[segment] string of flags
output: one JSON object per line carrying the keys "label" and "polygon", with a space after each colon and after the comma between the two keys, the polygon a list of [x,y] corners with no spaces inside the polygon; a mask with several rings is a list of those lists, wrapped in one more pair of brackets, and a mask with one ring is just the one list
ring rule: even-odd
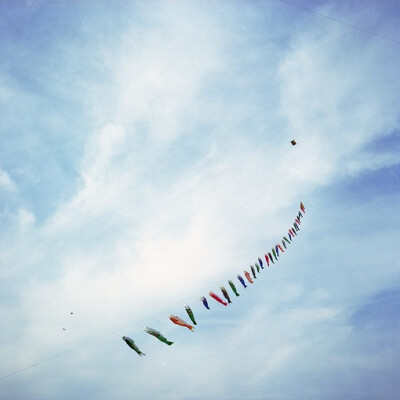
{"label": "string of flags", "polygon": [[[263,255],[267,269],[271,264],[275,264],[280,256],[280,253],[284,253],[295,237],[300,229],[301,221],[305,212],[305,205],[300,201],[300,209],[292,225],[288,230],[287,236],[283,236],[280,242],[279,242]],[[175,324],[187,328],[193,332],[197,323],[192,309],[185,303],[185,310],[193,325],[188,323],[176,315],[169,315],[169,319]],[[248,283],[252,285],[257,277],[256,271],[259,274],[264,268],[264,261],[259,256],[257,262],[250,266],[250,272],[244,269],[243,273]],[[221,292],[226,301],[210,290],[208,294],[211,298],[225,307],[232,302],[228,292],[225,287],[220,286]],[[175,342],[170,341],[158,331],[152,328],[144,327],[143,330],[167,345],[171,345]],[[121,337],[127,344],[131,348],[140,356],[146,355],[140,350],[132,339],[126,336]],[[236,297],[240,296],[232,280],[228,280],[228,284]],[[206,296],[202,296],[200,299],[206,309],[211,310]],[[237,278],[242,285],[244,289],[248,287],[244,278],[238,273]]]}

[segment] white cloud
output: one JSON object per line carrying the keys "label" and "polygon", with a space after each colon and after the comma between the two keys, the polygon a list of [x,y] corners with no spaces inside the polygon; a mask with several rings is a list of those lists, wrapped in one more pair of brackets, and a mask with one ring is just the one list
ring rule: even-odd
{"label": "white cloud", "polygon": [[36,219],[35,215],[31,212],[27,210],[24,208],[20,208],[18,212],[18,219],[19,223],[22,228],[28,228],[35,224]]}
{"label": "white cloud", "polygon": [[112,47],[104,48],[102,56],[109,73],[109,85],[93,88],[92,108],[93,116],[98,120],[104,120],[104,108],[108,109],[107,114],[128,128],[141,129],[139,136],[150,139],[155,149],[177,139],[193,130],[197,121],[204,121],[199,105],[207,79],[224,66],[220,51],[221,44],[224,40],[224,35],[213,17],[198,10],[193,14],[186,8],[163,6],[152,12],[153,30],[140,30],[134,25],[122,36],[121,41]]}
{"label": "white cloud", "polygon": [[0,188],[2,188],[8,191],[15,191],[16,189],[16,187],[14,183],[8,173],[0,168]]}
{"label": "white cloud", "polygon": [[[278,394],[283,370],[296,382],[296,370],[314,351],[319,358],[349,334],[342,324],[344,301],[331,300],[335,289],[349,289],[367,271],[373,273],[375,266],[367,265],[343,279],[327,260],[324,269],[317,263],[335,257],[330,237],[317,236],[320,221],[312,220],[317,237],[305,237],[285,254],[288,269],[270,268],[264,281],[245,293],[226,309],[198,312],[200,322],[195,334],[173,330],[166,316],[187,301],[199,311],[197,297],[237,274],[283,230],[292,218],[300,196],[307,195],[313,202],[316,186],[331,183],[334,177],[393,163],[396,159],[381,157],[370,160],[362,151],[363,146],[394,128],[398,94],[388,90],[393,71],[374,84],[368,79],[379,76],[389,57],[378,45],[369,49],[384,58],[377,66],[366,45],[341,54],[342,36],[337,33],[318,36],[307,32],[294,41],[293,48],[283,58],[280,73],[284,122],[289,122],[286,132],[281,119],[278,129],[282,136],[257,125],[262,135],[252,135],[241,122],[254,119],[250,97],[241,97],[233,111],[225,108],[230,95],[229,86],[216,99],[203,93],[210,91],[208,78],[215,82],[228,70],[228,81],[247,81],[226,63],[226,59],[240,63],[237,58],[223,57],[233,46],[211,17],[206,18],[207,30],[201,27],[203,16],[167,11],[158,14],[150,29],[131,28],[116,49],[102,50],[109,73],[106,83],[93,88],[88,98],[96,98],[90,111],[99,128],[90,135],[80,168],[75,194],[61,205],[42,226],[35,226],[35,215],[22,207],[19,213],[20,224],[31,228],[28,245],[17,236],[18,245],[8,250],[7,263],[16,263],[26,276],[14,310],[23,318],[24,331],[6,345],[5,354],[18,353],[9,366],[18,368],[85,342],[89,344],[59,361],[47,394],[60,393],[58,380],[63,381],[61,369],[77,388],[83,377],[97,376],[94,383],[114,398],[117,389],[123,399],[136,390],[138,398],[173,398],[241,396],[248,390],[248,381],[243,379],[243,370],[256,371],[249,379],[256,388],[250,390],[249,398],[270,388]],[[139,330],[145,323],[177,339],[170,349]],[[141,360],[123,344],[120,336],[130,331],[147,356]],[[394,104],[392,108],[379,96],[372,98],[380,83]],[[337,247],[350,238],[330,225]],[[31,372],[33,378],[41,376],[45,367]],[[286,138],[295,138],[299,144],[292,148]],[[280,109],[265,110],[273,119]],[[381,279],[369,280],[366,292]],[[319,250],[313,260],[310,248]],[[265,79],[275,80],[275,71]],[[354,53],[361,64],[354,65]],[[316,344],[323,350],[309,349]],[[358,244],[359,255],[365,246]],[[109,373],[117,367],[118,375]],[[357,297],[363,289],[353,291]],[[308,368],[314,367],[312,356]]]}
{"label": "white cloud", "polygon": [[[363,155],[363,146],[370,143],[375,139],[389,134],[398,128],[397,114],[400,106],[400,97],[396,91],[391,90],[392,82],[396,79],[397,71],[396,67],[388,67],[388,59],[399,60],[393,49],[387,47],[379,41],[366,39],[362,44],[350,41],[343,49],[344,31],[337,29],[325,29],[326,34],[322,35],[318,32],[310,30],[294,40],[291,51],[286,56],[280,68],[280,75],[282,86],[281,99],[284,112],[288,120],[290,129],[294,132],[300,147],[294,161],[298,161],[299,177],[324,184],[334,174],[338,174],[338,166],[341,165],[339,176],[343,177],[347,172],[354,173],[376,164],[377,155],[367,157]],[[385,156],[385,161],[392,163],[398,162],[398,158]],[[306,146],[305,152],[300,148]]]}

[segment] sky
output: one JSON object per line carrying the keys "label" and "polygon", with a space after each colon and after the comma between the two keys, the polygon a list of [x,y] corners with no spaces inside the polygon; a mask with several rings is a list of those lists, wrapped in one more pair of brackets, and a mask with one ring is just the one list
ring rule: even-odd
{"label": "sky", "polygon": [[[355,400],[397,400],[400,383],[400,268],[398,257],[400,214],[400,32],[399,28],[400,4],[395,1],[240,1],[133,1],[1,0],[0,9],[0,399],[13,400],[126,399],[301,400],[351,398]],[[307,208],[298,233],[276,263],[257,274],[257,278],[245,290],[236,277],[283,239],[297,214],[301,200]],[[191,306],[198,324],[193,332],[170,323],[170,313],[189,321],[183,304]],[[219,286],[228,287],[232,301],[226,308],[207,296],[210,290],[220,294]],[[168,346],[143,331],[144,325],[158,330],[175,344]],[[122,341],[122,336],[131,337],[146,356],[141,358]],[[240,294],[237,298],[229,288],[227,280],[233,280]],[[198,300],[202,296],[208,297],[210,311]]]}

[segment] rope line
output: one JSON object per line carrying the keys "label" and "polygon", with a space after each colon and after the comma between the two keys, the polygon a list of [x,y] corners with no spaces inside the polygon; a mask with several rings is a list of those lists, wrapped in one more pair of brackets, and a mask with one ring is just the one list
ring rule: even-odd
{"label": "rope line", "polygon": [[0,381],[12,376],[16,375],[24,371],[37,366],[44,363],[61,356],[69,352],[70,352],[94,342],[99,341],[109,336],[113,335],[117,335],[117,332],[122,330],[129,326],[139,322],[152,316],[160,313],[168,309],[168,306],[158,310],[147,314],[122,326],[110,329],[108,332],[103,335],[90,339],[80,344],[63,351],[55,354],[47,358],[33,363],[27,366],[0,377]]}
{"label": "rope line", "polygon": [[348,23],[343,21],[318,12],[313,10],[294,3],[290,2],[286,0],[275,0],[280,2],[297,8],[324,18],[351,28],[356,29],[363,32],[380,38],[385,40],[390,41],[398,45],[400,45],[400,41],[391,38],[372,31],[366,29],[353,24]]}

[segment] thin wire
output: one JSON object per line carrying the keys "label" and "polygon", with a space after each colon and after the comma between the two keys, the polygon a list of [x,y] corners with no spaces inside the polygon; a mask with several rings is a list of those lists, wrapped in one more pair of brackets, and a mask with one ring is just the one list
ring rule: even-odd
{"label": "thin wire", "polygon": [[107,334],[97,338],[89,340],[76,346],[54,355],[30,365],[10,373],[7,375],[0,377],[0,381],[12,376],[20,373],[28,369],[35,367],[40,364],[44,363],[58,357],[67,353],[73,351],[90,343],[91,342],[99,340],[110,334]]}
{"label": "thin wire", "polygon": [[363,32],[380,38],[386,40],[390,41],[398,45],[400,45],[400,41],[382,35],[377,33],[349,23],[343,21],[329,16],[318,12],[308,8],[290,2],[286,0],[275,0],[300,9],[307,12],[314,14],[332,21],[354,29],[356,29]]}
{"label": "thin wire", "polygon": [[18,374],[31,368],[33,368],[39,365],[61,356],[69,352],[70,352],[94,342],[104,339],[106,337],[110,336],[123,329],[131,325],[149,317],[157,314],[168,309],[168,307],[163,308],[145,315],[137,319],[117,328],[110,329],[108,332],[103,335],[93,339],[88,340],[78,345],[61,352],[55,354],[47,358],[33,363],[29,365],[18,370],[16,370],[6,375],[0,377],[0,381],[1,381],[10,377]]}
{"label": "thin wire", "polygon": [[144,319],[148,318],[161,312],[167,309],[166,307],[153,312],[152,312],[141,317],[122,326],[116,327],[118,328],[113,328],[103,335],[93,338],[73,347],[61,352],[55,354],[47,358],[31,364],[18,370],[12,372],[6,375],[0,377],[0,381],[29,369],[35,367],[40,364],[44,363],[61,356],[69,352],[71,352],[81,347],[85,346],[89,344],[103,339],[114,334],[118,334],[116,332],[121,330],[128,326],[139,322]]}

